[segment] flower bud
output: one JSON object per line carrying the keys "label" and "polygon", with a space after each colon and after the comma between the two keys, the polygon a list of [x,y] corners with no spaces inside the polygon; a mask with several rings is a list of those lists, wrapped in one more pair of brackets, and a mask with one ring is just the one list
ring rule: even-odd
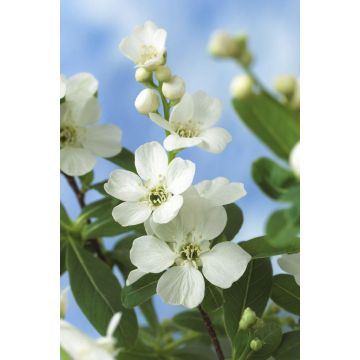
{"label": "flower bud", "polygon": [[246,98],[252,94],[253,87],[254,83],[253,79],[250,76],[246,75],[241,75],[236,77],[235,77],[232,81],[230,85],[230,91],[231,95],[235,98],[242,99]]}
{"label": "flower bud", "polygon": [[292,98],[296,90],[297,85],[297,81],[295,77],[291,75],[281,75],[276,78],[274,82],[274,88],[279,92],[288,98]]}
{"label": "flower bud", "polygon": [[138,68],[137,67],[135,74],[135,80],[142,83],[148,81],[151,77],[152,73],[146,69],[142,67]]}
{"label": "flower bud", "polygon": [[248,38],[248,34],[244,32],[242,32],[236,36],[234,40],[236,41],[237,47],[237,55],[240,56],[245,52],[247,48]]}
{"label": "flower bud", "polygon": [[164,66],[159,66],[156,70],[155,72],[155,76],[158,81],[161,82],[165,82],[171,80],[172,75],[170,70],[168,67]]}
{"label": "flower bud", "polygon": [[240,56],[239,60],[241,64],[245,67],[249,67],[252,63],[253,62],[253,58],[252,54],[248,51],[246,49]]}
{"label": "flower bud", "polygon": [[160,102],[159,98],[157,94],[154,90],[150,89],[143,89],[138,95],[135,101],[135,107],[137,111],[143,114],[147,114],[151,112],[156,112],[159,106]]}
{"label": "flower bud", "polygon": [[173,76],[171,80],[168,82],[164,82],[162,86],[162,91],[165,97],[171,100],[176,100],[180,98],[184,95],[185,91],[185,84],[184,80],[177,76]]}
{"label": "flower bud", "polygon": [[259,339],[258,338],[254,338],[256,339],[251,340],[250,345],[251,350],[252,350],[256,352],[260,350],[261,350],[261,347],[262,349],[264,343]]}
{"label": "flower bud", "polygon": [[240,321],[240,327],[243,331],[244,330],[250,327],[256,323],[257,319],[256,313],[250,308],[249,307],[244,310],[244,311]]}
{"label": "flower bud", "polygon": [[211,55],[217,57],[230,57],[234,56],[237,52],[237,48],[238,48],[236,40],[227,33],[223,31],[217,31],[211,36],[208,47],[208,50]]}
{"label": "flower bud", "polygon": [[300,143],[298,142],[293,148],[290,153],[289,159],[289,163],[290,167],[294,173],[297,177],[300,177]]}

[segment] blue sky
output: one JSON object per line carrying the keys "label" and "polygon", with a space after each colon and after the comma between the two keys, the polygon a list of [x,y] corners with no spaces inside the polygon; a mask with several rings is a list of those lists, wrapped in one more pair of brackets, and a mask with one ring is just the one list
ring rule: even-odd
{"label": "blue sky", "polygon": [[[245,31],[249,34],[250,46],[256,59],[254,70],[268,87],[278,74],[291,73],[299,77],[299,0],[226,0],[222,1],[208,0],[175,0],[171,1],[159,0],[61,0],[61,71],[66,77],[78,72],[91,72],[99,81],[99,99],[102,106],[102,122],[112,122],[123,129],[123,145],[133,151],[143,143],[154,140],[163,141],[163,131],[144,116],[137,113],[133,105],[135,99],[142,86],[135,82],[133,64],[118,51],[119,41],[130,32],[134,26],[150,20],[167,30],[168,65],[174,74],[181,76],[186,81],[187,91],[191,93],[201,89],[223,101],[224,109],[219,125],[232,132],[233,141],[222,154],[216,155],[194,148],[182,152],[181,157],[195,161],[197,167],[195,182],[220,176],[245,183],[248,195],[237,203],[244,211],[245,221],[237,240],[246,240],[262,234],[266,218],[278,205],[262,194],[252,181],[250,171],[252,162],[260,156],[273,156],[238,119],[231,106],[228,88],[232,78],[241,73],[241,69],[229,61],[217,61],[210,57],[206,50],[209,37],[214,30],[221,29],[234,33]],[[81,313],[70,294],[67,320],[93,336],[96,332]],[[62,179],[61,184],[61,198],[71,216],[76,218],[79,209],[71,191]],[[97,182],[106,179],[115,166],[99,158],[95,172]],[[155,302],[161,319],[169,317],[179,308],[166,305],[156,298]],[[62,287],[69,283],[66,274],[61,280]],[[87,200],[95,199],[97,195],[90,193]],[[108,239],[105,244],[110,247],[114,240]]]}

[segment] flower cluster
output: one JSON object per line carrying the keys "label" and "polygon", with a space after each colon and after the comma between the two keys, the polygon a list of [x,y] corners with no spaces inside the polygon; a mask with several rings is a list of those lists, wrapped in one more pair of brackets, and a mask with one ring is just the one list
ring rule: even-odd
{"label": "flower cluster", "polygon": [[[246,195],[243,183],[233,183],[222,177],[192,185],[196,167],[194,163],[176,156],[182,149],[195,146],[212,153],[221,153],[232,139],[227,130],[212,126],[219,120],[222,110],[221,102],[202,91],[198,91],[191,95],[185,92],[185,83],[166,66],[165,30],[159,28],[149,20],[142,26],[136,27],[131,35],[120,42],[120,50],[136,64],[135,79],[147,87],[139,93],[134,105],[140,113],[148,115],[151,120],[165,130],[166,136],[162,147],[158,142],[150,142],[140,146],[135,152],[135,167],[138,174],[125,170],[114,170],[104,186],[105,191],[122,202],[113,209],[113,218],[124,227],[144,223],[147,235],[135,239],[130,252],[130,260],[137,267],[129,275],[127,283],[129,286],[147,273],[162,273],[157,285],[157,292],[164,302],[193,308],[203,301],[205,290],[205,279],[214,285],[224,289],[229,287],[242,276],[252,257],[236,244],[229,241],[220,242],[218,238],[225,228],[227,221],[227,214],[223,205],[229,204]],[[163,115],[159,113],[160,98],[163,105]]]}
{"label": "flower cluster", "polygon": [[101,125],[97,124],[101,114],[101,109],[97,98],[98,88],[98,82],[91,74],[85,73],[80,73],[66,79],[62,75],[60,78],[60,167],[61,171],[70,176],[80,176],[89,172],[95,167],[96,161],[96,156],[106,157],[110,157],[114,156],[122,150],[121,141],[122,134],[121,129],[114,125],[108,124]]}

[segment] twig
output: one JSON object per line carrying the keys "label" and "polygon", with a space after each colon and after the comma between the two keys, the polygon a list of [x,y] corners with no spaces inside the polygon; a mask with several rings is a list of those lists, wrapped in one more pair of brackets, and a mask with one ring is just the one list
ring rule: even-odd
{"label": "twig", "polygon": [[224,360],[224,355],[219,342],[216,332],[209,316],[201,306],[199,304],[198,308],[201,315],[208,331],[211,340],[215,349],[217,356],[219,360]]}

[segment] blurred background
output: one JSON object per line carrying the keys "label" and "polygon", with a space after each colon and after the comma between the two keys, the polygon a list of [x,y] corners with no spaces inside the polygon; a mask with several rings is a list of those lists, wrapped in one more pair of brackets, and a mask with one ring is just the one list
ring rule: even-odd
{"label": "blurred background", "polygon": [[[61,0],[61,73],[67,77],[79,72],[91,72],[99,81],[99,99],[102,106],[102,121],[116,124],[123,129],[123,145],[133,151],[143,143],[155,140],[163,142],[164,132],[146,117],[137,113],[133,105],[138,92],[144,88],[134,80],[134,65],[119,52],[118,45],[122,38],[128,35],[135,26],[151,19],[159,26],[167,30],[168,65],[174,74],[181,76],[186,81],[187,91],[191,93],[201,89],[210,95],[220,97],[225,109],[218,125],[229,130],[234,138],[222,154],[216,155],[194,148],[182,152],[181,157],[194,161],[197,167],[195,183],[223,175],[232,181],[243,182],[248,194],[238,202],[244,213],[244,224],[236,240],[247,240],[263,234],[265,221],[270,213],[279,206],[260,192],[251,178],[251,163],[260,156],[274,157],[240,121],[233,110],[230,102],[229,85],[232,78],[243,71],[232,62],[215,60],[207,54],[207,45],[211,33],[219,28],[234,34],[245,30],[249,35],[249,46],[255,57],[254,71],[267,87],[271,89],[274,78],[280,74],[293,74],[299,76],[299,0],[206,0],[175,0],[171,1],[159,0]],[[90,335],[96,335],[95,331],[80,310],[69,291],[69,305],[66,319]],[[65,181],[61,178],[61,199],[69,214],[75,219],[80,210],[73,194]],[[98,159],[95,171],[95,181],[103,181],[115,167],[106,160]],[[168,318],[182,308],[163,304],[159,298],[154,298],[160,319]],[[68,277],[65,273],[61,279],[61,287],[68,287]],[[95,200],[99,195],[90,192],[86,200]],[[115,239],[105,239],[105,246],[111,247]]]}

